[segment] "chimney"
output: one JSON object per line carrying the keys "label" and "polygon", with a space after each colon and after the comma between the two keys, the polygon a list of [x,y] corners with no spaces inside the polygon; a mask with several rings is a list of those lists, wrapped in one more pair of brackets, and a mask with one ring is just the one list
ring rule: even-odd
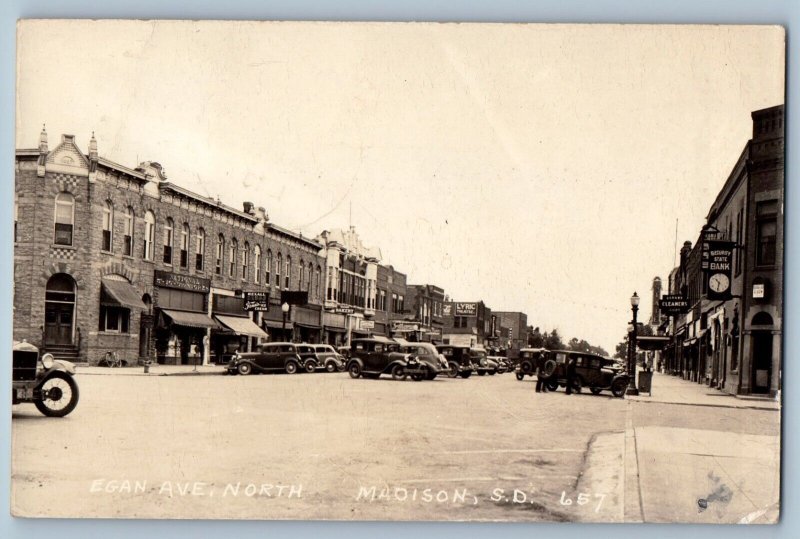
{"label": "chimney", "polygon": [[255,214],[259,221],[265,223],[269,221],[268,214],[267,216],[266,211],[264,207],[258,207],[256,210]]}
{"label": "chimney", "polygon": [[246,213],[250,215],[255,215],[254,210],[254,204],[251,202],[244,201],[246,202],[243,202],[243,209],[244,213]]}
{"label": "chimney", "polygon": [[44,154],[48,153],[48,137],[46,131],[44,123],[42,130],[40,134],[39,144],[39,148],[40,154]]}
{"label": "chimney", "polygon": [[97,161],[98,157],[97,142],[93,131],[89,144],[89,157],[90,161]]}

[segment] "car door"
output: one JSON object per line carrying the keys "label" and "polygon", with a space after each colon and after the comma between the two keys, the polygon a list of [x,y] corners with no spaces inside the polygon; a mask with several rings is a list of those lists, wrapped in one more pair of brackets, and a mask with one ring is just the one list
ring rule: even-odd
{"label": "car door", "polygon": [[270,349],[270,345],[262,345],[259,349],[257,355],[253,359],[254,363],[261,369],[268,369],[268,357]]}

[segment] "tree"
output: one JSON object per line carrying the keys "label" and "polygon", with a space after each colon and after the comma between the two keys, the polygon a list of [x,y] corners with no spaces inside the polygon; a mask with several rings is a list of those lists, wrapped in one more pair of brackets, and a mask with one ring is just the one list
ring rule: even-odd
{"label": "tree", "polygon": [[534,328],[530,328],[528,339],[528,346],[534,348],[544,348],[545,340],[544,336],[540,332],[539,326]]}
{"label": "tree", "polygon": [[564,349],[565,347],[558,332],[557,328],[554,328],[550,334],[545,333],[544,346],[546,348],[549,350],[557,350]]}

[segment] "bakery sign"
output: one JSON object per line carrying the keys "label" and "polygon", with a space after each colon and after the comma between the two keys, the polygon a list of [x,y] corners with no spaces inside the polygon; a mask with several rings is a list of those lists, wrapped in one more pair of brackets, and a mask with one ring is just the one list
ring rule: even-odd
{"label": "bakery sign", "polygon": [[185,290],[196,292],[208,293],[210,290],[210,279],[195,277],[195,276],[172,273],[158,270],[154,271],[154,285],[158,287]]}

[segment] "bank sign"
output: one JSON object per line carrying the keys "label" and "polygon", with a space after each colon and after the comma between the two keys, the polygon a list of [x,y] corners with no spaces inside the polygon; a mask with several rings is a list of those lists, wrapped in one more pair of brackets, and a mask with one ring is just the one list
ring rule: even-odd
{"label": "bank sign", "polygon": [[454,302],[454,316],[477,316],[477,303],[470,303]]}
{"label": "bank sign", "polygon": [[726,300],[731,298],[731,280],[733,253],[735,242],[725,241],[710,240],[704,242],[702,256],[702,266],[707,284],[707,298],[710,300]]}

